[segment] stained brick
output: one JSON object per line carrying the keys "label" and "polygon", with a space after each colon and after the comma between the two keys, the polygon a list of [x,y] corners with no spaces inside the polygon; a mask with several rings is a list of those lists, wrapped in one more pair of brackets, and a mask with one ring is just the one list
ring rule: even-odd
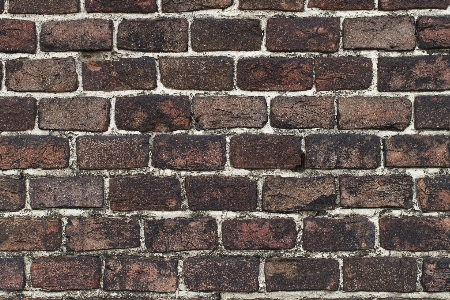
{"label": "stained brick", "polygon": [[319,8],[325,10],[372,10],[374,7],[374,2],[371,0],[310,0],[308,7]]}
{"label": "stained brick", "polygon": [[417,21],[417,34],[418,44],[419,48],[426,49],[433,49],[450,48],[450,17],[419,17]]}
{"label": "stained brick", "polygon": [[425,291],[430,292],[441,292],[450,290],[450,259],[446,258],[425,258],[423,262],[422,283]]}
{"label": "stained brick", "polygon": [[86,0],[85,5],[87,12],[113,12],[136,13],[149,13],[157,11],[157,0],[148,0],[144,1],[140,0],[112,0],[108,1],[98,0]]}
{"label": "stained brick", "polygon": [[33,98],[27,98],[9,97],[7,98],[0,98],[0,131],[21,131],[30,130],[34,128],[34,123],[35,123],[37,107],[36,106],[36,100]]}
{"label": "stained brick", "polygon": [[421,96],[415,98],[414,108],[415,124],[415,129],[450,129],[450,120],[448,117],[450,114],[450,97],[444,96]]}
{"label": "stained brick", "polygon": [[426,212],[431,211],[450,211],[450,178],[446,176],[432,177],[421,178],[417,180],[417,198],[421,209]]}
{"label": "stained brick", "polygon": [[25,207],[25,203],[26,194],[25,179],[18,179],[7,177],[2,176],[0,179],[0,211],[17,211]]}
{"label": "stained brick", "polygon": [[163,12],[173,13],[180,12],[194,11],[210,9],[225,9],[233,4],[233,0],[207,0],[209,1],[199,0],[182,1],[176,0],[162,0],[162,8]]}
{"label": "stained brick", "polygon": [[239,9],[246,10],[269,10],[292,11],[303,11],[304,7],[304,0],[291,0],[287,1],[269,0],[239,0]]}
{"label": "stained brick", "polygon": [[[3,33],[0,37],[0,52],[13,53],[19,52],[30,53],[35,53],[36,49],[36,32],[35,23],[30,21],[18,20],[0,20],[0,31]],[[3,10],[3,2],[1,2],[1,10]]]}
{"label": "stained brick", "polygon": [[22,258],[0,258],[0,289],[9,291],[20,290],[25,287],[25,280],[24,263]]}
{"label": "stained brick", "polygon": [[448,5],[447,0],[379,0],[379,9],[384,10],[395,10],[418,9],[428,9],[435,8],[446,9]]}
{"label": "stained brick", "polygon": [[79,7],[80,5],[78,0],[10,0],[8,12],[16,14],[61,14],[74,13],[79,12]]}

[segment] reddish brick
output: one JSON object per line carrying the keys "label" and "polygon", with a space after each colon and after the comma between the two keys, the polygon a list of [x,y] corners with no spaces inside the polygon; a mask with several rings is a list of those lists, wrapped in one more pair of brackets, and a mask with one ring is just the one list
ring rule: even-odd
{"label": "reddish brick", "polygon": [[[33,22],[21,20],[4,20],[6,19],[0,21],[0,31],[2,34],[0,37],[0,52],[13,53],[19,52],[30,53],[35,53],[36,49],[36,32],[35,23]],[[3,2],[1,2],[1,10],[3,10]]]}
{"label": "reddish brick", "polygon": [[250,257],[247,258],[239,257],[206,258],[200,257],[198,258],[189,258],[184,261],[183,269],[184,271],[184,281],[188,290],[201,291],[218,291],[241,292],[254,292],[258,291],[259,258]]}
{"label": "reddish brick", "polygon": [[417,21],[417,32],[418,44],[419,48],[426,49],[433,49],[450,48],[450,17],[419,17]]}
{"label": "reddish brick", "polygon": [[116,177],[110,179],[110,204],[112,210],[122,211],[141,210],[167,211],[176,210],[181,207],[181,190],[180,183],[176,178],[166,177],[136,176],[131,177]]}
{"label": "reddish brick", "polygon": [[239,9],[244,10],[269,10],[292,11],[303,11],[304,5],[304,0],[291,0],[287,1],[269,0],[239,0]]}
{"label": "reddish brick", "polygon": [[330,97],[284,97],[280,96],[271,100],[271,109],[270,113],[271,125],[274,127],[290,129],[321,128],[326,128],[331,129],[334,127],[335,119],[334,99]]}
{"label": "reddish brick", "polygon": [[22,209],[25,205],[26,192],[25,181],[24,179],[18,179],[7,177],[2,176],[0,179],[0,211],[17,211]]}
{"label": "reddish brick", "polygon": [[233,90],[233,61],[231,58],[223,57],[196,57],[174,58],[166,58],[168,57],[159,59],[160,65],[161,83],[168,88],[183,90]]}
{"label": "reddish brick", "polygon": [[154,167],[165,169],[188,170],[196,170],[200,171],[213,170],[223,170],[226,160],[225,154],[226,142],[223,136],[186,135],[157,135],[154,140],[152,154],[152,163]]}
{"label": "reddish brick", "polygon": [[20,136],[8,136],[0,137],[0,157],[3,157],[0,161],[0,169],[4,170],[9,169],[16,169],[39,168],[45,169],[64,168],[68,166],[69,154],[69,144],[67,138],[62,138],[50,136],[31,136],[24,135]]}
{"label": "reddish brick", "polygon": [[340,178],[341,206],[347,207],[366,208],[390,207],[403,208],[412,208],[413,184],[412,177],[406,176],[343,176]]}
{"label": "reddish brick", "polygon": [[308,7],[319,8],[325,10],[370,10],[374,9],[374,1],[370,0],[310,0]]}
{"label": "reddish brick", "polygon": [[39,126],[41,129],[56,130],[100,131],[107,131],[109,124],[109,117],[110,103],[108,99],[88,97],[74,98],[69,99],[65,98],[53,98],[41,99],[39,103]]}
{"label": "reddish brick", "polygon": [[5,251],[15,251],[58,250],[61,245],[61,221],[56,219],[36,219],[14,218],[7,218],[5,219],[0,219],[0,250]]}
{"label": "reddish brick", "polygon": [[395,10],[418,9],[426,9],[437,8],[446,9],[448,5],[447,0],[379,0],[379,10]]}
{"label": "reddish brick", "polygon": [[415,126],[416,129],[450,129],[450,120],[448,117],[450,114],[450,97],[446,96],[421,96],[415,98],[414,106]]}
{"label": "reddish brick", "polygon": [[373,135],[355,135],[351,134],[325,135],[310,135],[305,138],[306,150],[306,167],[314,169],[372,169],[378,167],[380,163],[380,141],[378,137]]}
{"label": "reddish brick", "polygon": [[78,86],[78,76],[76,70],[74,58],[54,58],[52,59],[43,59],[39,60],[21,59],[6,61],[6,85],[8,90],[22,92],[68,92],[75,91]]}
{"label": "reddish brick", "polygon": [[109,12],[140,13],[149,13],[157,11],[157,0],[111,0],[107,1],[101,0],[87,0],[85,5],[87,12]]}
{"label": "reddish brick", "polygon": [[237,84],[241,89],[246,90],[268,91],[272,90],[289,91],[300,91],[312,89],[313,84],[313,68],[312,59],[306,58],[280,58],[247,58],[239,60],[237,66]]}
{"label": "reddish brick", "polygon": [[425,291],[432,292],[437,292],[450,291],[450,259],[446,258],[425,258],[423,262],[422,279],[422,284]]}
{"label": "reddish brick", "polygon": [[78,0],[10,0],[8,12],[15,14],[61,14],[74,13],[79,12],[79,7],[80,5]]}
{"label": "reddish brick", "polygon": [[222,238],[225,249],[238,250],[262,250],[285,249],[289,249],[295,246],[297,236],[296,223],[291,219],[248,219],[246,220],[225,220],[222,224]]}
{"label": "reddish brick", "polygon": [[444,176],[438,176],[440,177],[429,178],[431,177],[422,178],[418,179],[416,183],[417,187],[417,197],[420,207],[424,212],[433,211],[450,211],[450,177]]}
{"label": "reddish brick", "polygon": [[120,23],[118,28],[117,43],[118,48],[130,50],[152,52],[182,52],[187,51],[188,45],[188,23],[186,19],[180,19],[170,18],[168,19],[138,20],[125,20]]}
{"label": "reddish brick", "polygon": [[24,263],[22,258],[0,258],[0,290],[6,290],[10,291],[15,290],[22,290],[25,286],[25,280]]}
{"label": "reddish brick", "polygon": [[216,249],[218,243],[217,224],[215,219],[204,217],[205,218],[187,219],[173,219],[151,220],[147,220],[144,227],[145,233],[145,241],[147,249],[151,252],[167,252],[178,251],[201,250],[212,250]]}
{"label": "reddish brick", "polygon": [[416,290],[417,264],[415,258],[381,257],[372,257],[368,258],[354,257],[349,258],[344,258],[343,274],[344,278],[344,290],[349,292],[358,291],[397,292],[413,292]]}
{"label": "reddish brick", "polygon": [[210,9],[225,9],[233,4],[233,0],[210,0],[206,1],[202,0],[192,0],[188,1],[172,0],[162,0],[162,8],[163,12],[173,13],[180,12],[194,11]]}
{"label": "reddish brick", "polygon": [[86,290],[100,288],[101,270],[101,262],[99,258],[95,257],[88,257],[84,256],[70,257],[42,257],[33,261],[31,267],[31,275],[33,287],[40,288],[51,291],[76,290]]}
{"label": "reddish brick", "polygon": [[287,259],[285,258],[271,258],[266,260],[265,267],[265,274],[267,291],[289,291],[312,290],[323,290],[334,291],[338,289],[339,283],[339,264],[337,260],[331,259],[318,259],[296,258]]}
{"label": "reddish brick", "polygon": [[77,150],[78,164],[80,169],[87,169],[91,170],[100,169],[130,169],[134,168],[145,167],[148,165],[149,153],[149,141],[147,136],[135,135],[137,136],[98,136],[94,137],[88,136],[77,138]]}
{"label": "reddish brick", "polygon": [[257,186],[255,181],[247,178],[241,177],[209,176],[191,176],[186,178],[186,193],[188,200],[190,209],[195,211],[198,210],[208,210],[251,211],[255,210],[257,205]]}
{"label": "reddish brick", "polygon": [[166,261],[161,259],[147,258],[119,257],[113,257],[106,260],[104,279],[104,289],[111,291],[141,291],[164,292],[175,292],[177,288],[177,260],[170,260]]}
{"label": "reddish brick", "polygon": [[27,98],[9,97],[7,98],[0,98],[0,131],[21,131],[30,130],[34,128],[37,108],[36,107],[36,100],[33,98]]}
{"label": "reddish brick", "polygon": [[338,51],[340,38],[340,22],[339,18],[315,18],[283,18],[269,19],[267,25],[267,37],[266,46],[269,51],[288,51],[333,52]]}
{"label": "reddish brick", "polygon": [[190,119],[190,103],[188,97],[153,95],[144,95],[140,96],[121,98],[117,98],[115,108],[115,116],[117,128],[127,130],[135,130],[143,132],[150,131],[166,131],[185,130],[189,129]]}

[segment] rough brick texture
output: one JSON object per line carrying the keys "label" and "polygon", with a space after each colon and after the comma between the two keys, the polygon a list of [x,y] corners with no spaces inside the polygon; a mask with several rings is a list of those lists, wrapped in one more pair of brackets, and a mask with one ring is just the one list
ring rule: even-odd
{"label": "rough brick texture", "polygon": [[291,11],[302,11],[304,6],[304,1],[302,0],[276,1],[278,0],[239,0],[239,8],[245,10],[268,10]]}
{"label": "rough brick texture", "polygon": [[11,0],[9,3],[9,12],[16,14],[60,14],[75,13],[79,11],[79,1],[75,0]]}
{"label": "rough brick texture", "polygon": [[415,129],[450,129],[450,121],[447,116],[450,114],[450,97],[442,96],[421,96],[415,98],[414,106],[415,124]]}
{"label": "rough brick texture", "polygon": [[325,10],[370,10],[374,8],[374,2],[370,0],[310,0],[309,3],[309,7],[319,8]]}
{"label": "rough brick texture", "polygon": [[18,258],[0,258],[0,289],[9,291],[20,290],[25,286],[25,280],[24,263],[22,259]]}
{"label": "rough brick texture", "polygon": [[31,98],[23,98],[10,97],[6,98],[0,98],[0,131],[21,131],[30,130],[34,128],[37,107],[35,99]]}
{"label": "rough brick texture", "polygon": [[379,8],[383,10],[394,10],[417,9],[425,9],[438,8],[443,9],[447,8],[448,4],[447,0],[379,0]]}
{"label": "rough brick texture", "polygon": [[8,177],[3,177],[3,175],[0,179],[0,211],[17,211],[21,209],[25,206],[26,195],[26,191],[25,180]]}
{"label": "rough brick texture", "polygon": [[85,3],[86,10],[89,12],[114,12],[137,13],[147,13],[156,12],[157,8],[157,0],[113,0],[109,1],[99,0],[86,0]]}
{"label": "rough brick texture", "polygon": [[181,1],[179,0],[162,0],[162,11],[170,13],[182,12],[193,11],[209,9],[224,9],[232,5],[232,0],[207,0],[209,1],[201,0]]}
{"label": "rough brick texture", "polygon": [[2,20],[0,23],[0,31],[3,33],[0,38],[0,52],[13,53],[17,52],[34,53],[36,49],[36,27],[34,22],[18,20]]}
{"label": "rough brick texture", "polygon": [[449,270],[450,260],[447,258],[440,259],[434,258],[425,258],[423,264],[423,272],[422,283],[426,291],[435,292],[450,291],[449,278]]}
{"label": "rough brick texture", "polygon": [[418,179],[416,183],[417,187],[417,195],[418,201],[420,206],[423,211],[446,211],[450,210],[450,177],[444,176],[432,177],[434,178],[427,177]]}

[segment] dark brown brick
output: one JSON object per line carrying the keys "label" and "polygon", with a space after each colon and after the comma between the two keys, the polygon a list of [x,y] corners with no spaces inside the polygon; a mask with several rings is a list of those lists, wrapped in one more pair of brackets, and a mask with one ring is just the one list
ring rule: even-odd
{"label": "dark brown brick", "polygon": [[419,204],[420,208],[425,212],[432,211],[450,211],[450,177],[444,176],[437,177],[430,177],[422,178],[418,179],[416,183],[417,187],[417,197]]}
{"label": "dark brown brick", "polygon": [[[36,32],[35,23],[33,22],[21,20],[0,20],[0,31],[2,34],[0,37],[0,52],[13,53],[19,52],[30,53],[35,53],[36,49]],[[3,2],[1,2],[1,10],[3,10]]]}
{"label": "dark brown brick", "polygon": [[130,169],[134,168],[145,167],[148,165],[149,155],[149,140],[147,136],[135,135],[137,136],[102,136],[90,137],[86,136],[77,138],[77,150],[78,164],[80,169],[87,169],[91,170],[96,169]]}
{"label": "dark brown brick", "polygon": [[141,210],[167,211],[176,210],[181,207],[181,192],[180,183],[176,178],[168,177],[134,176],[130,177],[116,177],[110,179],[110,204],[112,210],[122,211]]}
{"label": "dark brown brick", "polygon": [[25,205],[26,192],[25,181],[24,179],[18,179],[7,177],[2,176],[0,179],[0,211],[17,211],[22,209]]}
{"label": "dark brown brick", "polygon": [[67,130],[90,131],[94,131],[99,132],[107,130],[109,125],[109,117],[110,103],[108,99],[88,97],[73,98],[69,99],[65,98],[53,98],[41,99],[39,103],[39,126],[41,129],[56,130]]}
{"label": "dark brown brick", "polygon": [[177,288],[177,260],[170,260],[166,261],[161,259],[147,258],[119,257],[113,257],[106,260],[104,280],[104,289],[107,290],[121,291],[125,290],[130,291],[141,291],[164,292],[175,292]]}
{"label": "dark brown brick", "polygon": [[310,135],[305,138],[306,150],[306,167],[314,169],[372,169],[378,167],[380,163],[380,141],[378,137],[373,135],[355,135],[351,134],[325,135]]}
{"label": "dark brown brick", "polygon": [[450,97],[446,96],[421,96],[415,98],[414,106],[415,124],[415,129],[450,129],[450,120],[448,117],[450,114]]}
{"label": "dark brown brick", "polygon": [[238,60],[237,69],[237,84],[241,89],[245,90],[268,91],[272,90],[289,91],[300,91],[312,89],[313,84],[313,68],[312,59],[306,58],[247,58]]}
{"label": "dark brown brick", "polygon": [[333,129],[335,121],[334,99],[331,97],[286,97],[280,96],[271,100],[271,109],[270,113],[271,125],[274,127],[290,129],[321,128]]}
{"label": "dark brown brick", "polygon": [[169,88],[183,90],[233,90],[233,61],[231,58],[223,57],[203,57],[169,58],[160,58],[160,63],[161,81],[163,85]]}
{"label": "dark brown brick", "polygon": [[101,0],[86,0],[85,5],[87,12],[112,12],[135,13],[149,13],[157,11],[157,0],[111,0],[107,1]]}
{"label": "dark brown brick", "polygon": [[144,227],[145,233],[145,241],[147,249],[151,252],[167,252],[178,251],[201,250],[212,250],[217,248],[218,242],[217,224],[215,219],[204,217],[205,218],[187,219],[173,219],[147,220]]}
{"label": "dark brown brick", "polygon": [[418,9],[427,9],[436,8],[445,9],[448,5],[447,0],[379,0],[379,10],[395,10]]}
{"label": "dark brown brick", "polygon": [[252,257],[245,258],[241,257],[222,257],[220,258],[190,258],[185,260],[183,266],[185,283],[188,290],[199,291],[218,291],[241,292],[256,292],[258,289],[259,259]]}
{"label": "dark brown brick", "polygon": [[167,135],[157,135],[154,140],[152,154],[152,162],[153,166],[163,169],[190,170],[204,171],[209,170],[223,170],[226,160],[225,153],[226,144],[224,136],[187,135],[177,135],[173,136]]}
{"label": "dark brown brick", "polygon": [[192,210],[207,210],[252,211],[256,209],[257,203],[257,188],[256,181],[247,178],[241,177],[209,176],[191,176],[186,178],[186,192],[189,204],[189,208]]}
{"label": "dark brown brick", "polygon": [[423,264],[422,280],[422,284],[425,290],[429,292],[437,292],[450,291],[450,259],[446,258],[425,258]]}
{"label": "dark brown brick", "polygon": [[150,131],[166,131],[185,130],[189,129],[190,121],[190,103],[188,97],[155,95],[144,95],[142,96],[117,98],[115,109],[115,116],[117,128],[127,130],[135,130],[143,132]]}
{"label": "dark brown brick", "polygon": [[139,20],[125,20],[120,23],[118,28],[117,43],[118,48],[130,50],[152,52],[182,52],[187,51],[188,45],[188,23],[186,19],[165,18],[167,19]]}
{"label": "dark brown brick", "polygon": [[163,12],[173,13],[180,12],[194,11],[210,9],[225,9],[233,4],[233,0],[207,0],[209,1],[201,0],[192,0],[188,1],[178,0],[162,0],[162,8]]}
{"label": "dark brown brick", "polygon": [[335,207],[336,199],[337,199],[334,182],[334,178],[330,175],[325,177],[305,178],[273,177],[268,177],[265,181],[263,188],[263,207],[265,211],[284,212],[294,212],[302,210],[310,210],[314,211],[331,209]]}
{"label": "dark brown brick", "polygon": [[401,135],[399,136],[393,136],[385,141],[385,165],[389,167],[450,167],[450,138],[447,136],[430,136],[408,135]]}
{"label": "dark brown brick", "polygon": [[86,290],[100,288],[101,270],[101,262],[99,258],[95,257],[78,256],[76,257],[42,257],[33,261],[31,267],[31,275],[33,287],[51,291],[76,290]]}
{"label": "dark brown brick", "polygon": [[339,50],[340,32],[340,22],[339,18],[326,18],[315,17],[311,18],[282,18],[268,19],[267,28],[266,46],[269,51],[281,51],[330,52],[335,52]]}
{"label": "dark brown brick", "polygon": [[362,57],[324,57],[315,59],[315,82],[317,91],[338,90],[357,90],[366,89],[371,86],[372,78],[372,62],[370,58]]}
{"label": "dark brown brick", "polygon": [[25,286],[25,280],[24,263],[22,258],[0,258],[0,289],[10,291],[23,289]]}
{"label": "dark brown brick", "polygon": [[345,207],[368,208],[388,207],[405,208],[412,208],[413,182],[412,178],[408,176],[342,176],[340,178],[341,206]]}
{"label": "dark brown brick", "polygon": [[271,258],[266,260],[265,267],[265,274],[267,291],[289,291],[312,290],[324,290],[333,291],[338,289],[339,283],[339,264],[337,260],[331,259],[318,259],[296,258],[287,259],[285,258]]}
{"label": "dark brown brick", "polygon": [[450,48],[450,17],[419,17],[417,21],[417,34],[418,44],[419,48],[426,49],[435,49]]}
{"label": "dark brown brick", "polygon": [[264,250],[285,249],[289,249],[295,246],[297,235],[296,225],[293,219],[257,219],[235,220],[225,220],[222,224],[222,238],[225,249],[238,250]]}
{"label": "dark brown brick", "polygon": [[78,86],[77,72],[76,71],[75,62],[73,58],[54,58],[52,59],[35,60],[27,59],[21,59],[6,61],[6,85],[8,90],[22,92],[68,92],[75,91]]}
{"label": "dark brown brick", "polygon": [[374,9],[374,1],[370,0],[310,0],[308,7],[319,8],[325,10],[370,10]]}
{"label": "dark brown brick", "polygon": [[30,130],[34,128],[36,116],[37,107],[36,106],[36,100],[33,98],[27,98],[10,97],[6,98],[0,98],[0,131],[21,131]]}
{"label": "dark brown brick", "polygon": [[292,11],[303,11],[304,5],[304,0],[291,0],[287,1],[269,0],[239,0],[239,9],[244,10],[269,10]]}
{"label": "dark brown brick", "polygon": [[0,157],[3,157],[0,161],[0,169],[4,170],[9,169],[16,169],[39,168],[45,169],[64,168],[68,166],[69,154],[69,144],[67,138],[62,138],[50,136],[37,136],[24,135],[20,136],[8,136],[0,137]]}
{"label": "dark brown brick", "polygon": [[61,14],[74,13],[79,12],[79,7],[80,5],[78,0],[10,0],[8,12],[15,14]]}

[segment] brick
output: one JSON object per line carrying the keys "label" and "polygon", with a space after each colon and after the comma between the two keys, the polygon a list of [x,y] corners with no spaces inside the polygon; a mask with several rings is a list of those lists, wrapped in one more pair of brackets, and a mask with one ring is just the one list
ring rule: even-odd
{"label": "brick", "polygon": [[289,249],[295,246],[297,235],[296,225],[293,219],[284,219],[279,218],[275,219],[256,219],[234,220],[224,220],[222,224],[222,233],[223,245],[225,249],[236,250],[274,250]]}
{"label": "brick", "polygon": [[276,1],[278,0],[239,0],[239,9],[244,10],[270,10],[291,11],[303,11],[304,7],[304,0]]}
{"label": "brick", "polygon": [[[0,37],[0,52],[13,53],[19,52],[30,53],[35,53],[37,40],[36,37],[36,30],[35,23],[30,21],[18,20],[4,20],[6,19],[0,21],[0,31],[3,33]],[[3,2],[1,2],[1,10],[3,10]]]}
{"label": "brick", "polygon": [[267,91],[275,90],[284,91],[300,91],[312,89],[313,84],[313,68],[312,59],[306,58],[265,58],[247,58],[239,60],[237,66],[237,83],[238,87],[244,90]]}
{"label": "brick", "polygon": [[225,154],[226,142],[224,136],[177,135],[173,136],[167,135],[159,135],[154,138],[152,157],[152,163],[154,167],[163,169],[190,170],[204,171],[209,170],[223,170],[226,160]]}
{"label": "brick", "polygon": [[338,290],[339,282],[339,264],[337,260],[331,259],[319,259],[297,258],[268,258],[265,263],[265,269],[266,287],[267,291],[290,291],[313,290],[324,290],[333,291]]}
{"label": "brick", "polygon": [[177,288],[177,260],[168,260],[166,261],[161,259],[147,258],[119,257],[107,258],[105,265],[104,284],[104,290],[115,291],[134,291],[171,292],[175,292]]}
{"label": "brick", "polygon": [[450,121],[448,117],[450,113],[450,97],[444,96],[420,96],[415,98],[414,106],[415,126],[416,129],[450,129]]}
{"label": "brick", "polygon": [[149,158],[149,141],[147,136],[137,136],[102,136],[90,137],[86,136],[77,138],[77,150],[78,164],[80,169],[86,169],[90,170],[101,169],[127,169],[147,167]]}
{"label": "brick", "polygon": [[[301,138],[294,136],[260,135],[243,134],[231,137],[230,148],[230,157],[231,165],[236,168],[257,169],[294,169],[299,168],[302,162],[301,143]],[[283,148],[282,152],[278,151]]]}
{"label": "brick", "polygon": [[360,217],[350,217],[342,219],[324,218],[306,218],[304,221],[302,243],[304,249],[308,251],[345,251],[366,250],[373,249],[375,244],[375,225],[366,218]]}
{"label": "brick", "polygon": [[415,22],[414,17],[391,17],[386,17],[347,18],[343,21],[343,45],[344,49],[371,49],[391,51],[404,50],[412,50],[416,47],[415,28]]}
{"label": "brick", "polygon": [[0,157],[3,157],[0,161],[0,169],[4,170],[11,169],[16,169],[39,168],[46,169],[65,168],[68,166],[69,154],[69,144],[67,138],[62,138],[50,136],[43,136],[24,135],[20,136],[8,136],[0,137]]}
{"label": "brick", "polygon": [[310,0],[308,7],[318,8],[325,10],[370,10],[374,9],[374,2],[371,0]]}
{"label": "brick", "polygon": [[191,219],[172,219],[150,220],[145,221],[145,242],[147,249],[151,252],[166,252],[179,251],[202,250],[213,250],[217,248],[218,242],[217,224],[215,219],[206,217],[201,218]]}
{"label": "brick", "polygon": [[109,125],[109,116],[110,104],[109,99],[89,97],[81,97],[79,98],[49,98],[41,99],[39,103],[39,128],[50,130],[68,130],[87,131],[102,132],[107,130]]}
{"label": "brick", "polygon": [[8,12],[15,14],[63,14],[74,13],[79,12],[79,1],[75,0],[10,0]]}
{"label": "brick", "polygon": [[188,23],[186,19],[179,19],[172,18],[168,19],[138,20],[125,20],[120,23],[118,28],[117,43],[119,49],[150,52],[183,52],[187,51],[188,45]]}
{"label": "brick", "polygon": [[109,12],[116,13],[120,12],[127,13],[151,13],[157,11],[157,0],[148,0],[144,1],[140,0],[112,0],[108,1],[98,0],[87,0],[85,4],[86,11],[91,13],[96,12]]}
{"label": "brick", "polygon": [[422,91],[445,90],[450,89],[450,74],[447,72],[450,67],[450,57],[444,56],[417,56],[413,57],[380,57],[378,61],[378,90],[386,92],[393,91]]}
{"label": "brick", "polygon": [[447,136],[430,136],[408,135],[400,135],[398,136],[394,136],[386,140],[385,141],[385,165],[388,167],[446,167],[450,166],[450,155],[449,151],[450,143],[450,138]]}
{"label": "brick", "polygon": [[17,179],[8,177],[0,176],[0,211],[17,211],[22,209],[25,205],[26,192],[25,179]]}
{"label": "brick", "polygon": [[346,207],[363,208],[370,208],[391,207],[408,209],[413,207],[412,199],[413,195],[413,181],[411,177],[407,176],[342,176],[338,179],[340,180],[341,206]]}
{"label": "brick", "polygon": [[254,292],[258,291],[259,259],[252,257],[233,257],[207,258],[200,257],[196,258],[189,258],[185,260],[183,265],[184,277],[184,281],[188,290],[197,291],[218,291],[241,292]]}
{"label": "brick", "polygon": [[56,219],[36,219],[14,218],[4,218],[0,220],[0,250],[5,251],[32,251],[43,250],[50,251],[59,249],[61,245],[61,221]]}
{"label": "brick", "polygon": [[450,48],[450,39],[449,35],[450,33],[450,17],[419,17],[417,21],[417,34],[418,44],[419,48],[426,49],[435,49]]}
{"label": "brick", "polygon": [[440,176],[436,177],[430,177],[422,178],[418,179],[416,183],[417,189],[417,197],[419,205],[422,211],[426,212],[433,211],[450,211],[450,178],[446,176]]}
{"label": "brick", "polygon": [[450,259],[446,258],[425,258],[423,262],[422,283],[425,291],[430,292],[441,292],[450,290]]}
{"label": "brick", "polygon": [[343,289],[348,292],[359,291],[394,292],[413,292],[416,290],[417,264],[415,258],[381,257],[372,257],[368,258],[354,257],[349,258],[344,258],[343,275]]}
{"label": "brick", "polygon": [[196,123],[196,127],[199,129],[210,129],[233,128],[239,127],[250,128],[261,128],[267,123],[267,105],[264,97],[249,97],[227,96],[211,96],[209,97],[195,97],[193,101],[193,112]]}
{"label": "brick", "polygon": [[352,97],[350,98],[340,98],[338,101],[338,125],[340,129],[348,130],[355,129],[370,129],[393,130],[405,130],[410,124],[412,112],[412,103],[406,98],[376,97]]}
{"label": "brick", "polygon": [[159,60],[160,64],[161,81],[164,86],[168,88],[182,90],[206,90],[210,91],[217,90],[232,90],[234,85],[233,80],[233,61],[231,58],[223,57],[198,57],[170,58],[166,57]]}
{"label": "brick", "polygon": [[0,289],[3,290],[13,291],[16,290],[22,290],[25,286],[25,281],[24,262],[22,258],[0,258]]}
{"label": "brick", "polygon": [[51,291],[78,290],[87,290],[100,288],[101,270],[101,262],[99,258],[83,256],[71,257],[66,256],[64,257],[43,257],[33,260],[31,267],[31,275],[33,287]]}
{"label": "brick", "polygon": [[340,22],[339,18],[328,18],[314,17],[312,18],[279,18],[269,19],[267,23],[267,29],[266,46],[269,51],[291,51],[312,52],[335,52],[339,50],[340,32]]}
{"label": "brick", "polygon": [[219,211],[223,210],[234,211],[255,211],[257,204],[257,186],[256,181],[243,177],[208,176],[190,176],[186,178],[186,193],[190,209],[195,211],[200,210],[215,210]]}
{"label": "brick", "polygon": [[124,130],[135,130],[143,132],[152,131],[166,131],[185,130],[189,129],[190,121],[190,103],[188,97],[178,96],[156,95],[143,95],[141,96],[117,98],[115,109],[115,119],[117,127]]}
{"label": "brick", "polygon": [[21,131],[30,130],[34,128],[37,108],[36,104],[36,100],[33,98],[5,97],[7,98],[0,98],[0,131]]}
{"label": "brick", "polygon": [[263,187],[263,208],[265,211],[280,212],[294,212],[302,210],[318,211],[331,209],[335,207],[337,197],[335,189],[334,179],[332,176],[305,178],[298,178],[280,177],[268,177],[265,181]]}
{"label": "brick", "polygon": [[317,91],[340,90],[358,90],[367,89],[371,86],[372,78],[372,62],[370,58],[362,57],[324,57],[315,59],[315,83]]}
{"label": "brick", "polygon": [[184,1],[174,0],[162,0],[162,11],[165,12],[172,13],[194,11],[212,9],[225,9],[233,4],[233,0],[207,0],[209,1],[199,0]]}
{"label": "brick", "polygon": [[74,58],[54,58],[52,59],[43,59],[39,60],[23,59],[12,60],[6,61],[6,85],[8,90],[20,92],[71,92],[76,90],[78,86],[78,76],[76,70]]}
{"label": "brick", "polygon": [[320,135],[310,135],[305,138],[306,152],[306,167],[314,169],[372,169],[377,168],[380,164],[380,141],[378,137],[373,135],[356,135],[350,134],[328,135],[318,134]]}
{"label": "brick", "polygon": [[181,205],[181,190],[180,183],[176,178],[168,177],[136,176],[128,177],[115,177],[110,179],[110,201],[111,209],[117,211],[145,210],[164,211],[170,211],[180,209]]}
{"label": "brick", "polygon": [[289,129],[325,128],[330,129],[334,128],[335,116],[334,99],[331,97],[287,97],[280,96],[271,100],[270,120],[273,127]]}
{"label": "brick", "polygon": [[395,10],[418,9],[428,9],[435,8],[446,9],[448,5],[447,0],[379,0],[379,10]]}
{"label": "brick", "polygon": [[257,51],[261,49],[262,35],[260,21],[255,19],[196,19],[191,26],[192,46],[193,50],[198,52],[209,51]]}

